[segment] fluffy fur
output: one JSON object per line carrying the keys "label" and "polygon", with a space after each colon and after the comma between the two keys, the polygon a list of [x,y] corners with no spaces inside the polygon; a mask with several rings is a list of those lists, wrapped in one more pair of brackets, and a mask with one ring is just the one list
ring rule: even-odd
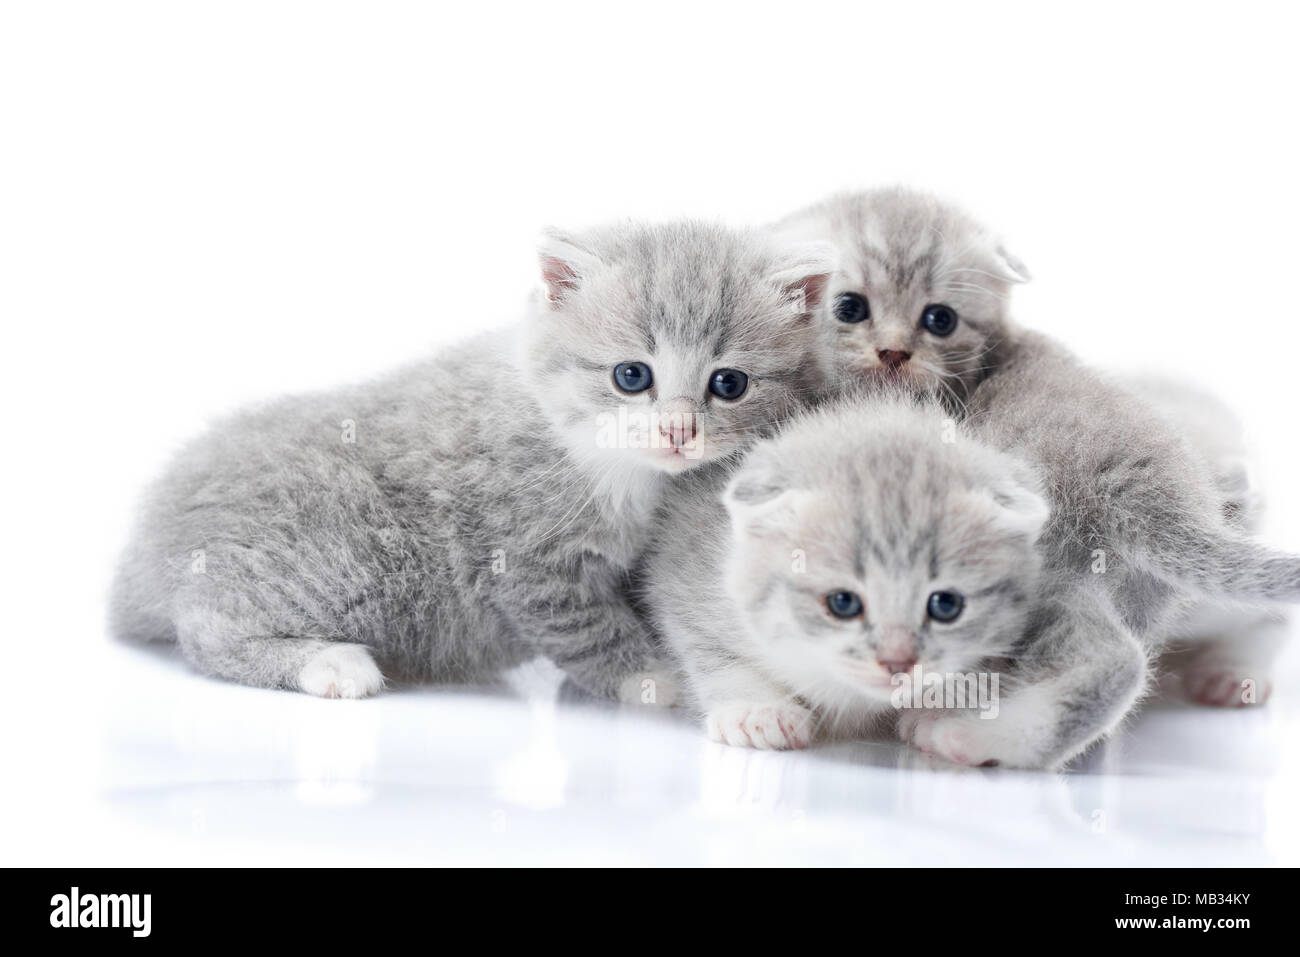
{"label": "fluffy fur", "polygon": [[[1023,269],[964,216],[922,195],[891,190],[835,199],[785,224],[837,243],[843,257],[827,298],[828,311],[846,283],[883,305],[845,336],[866,337],[872,346],[911,323],[912,360],[927,354],[937,366],[920,374],[882,374],[868,366],[864,379],[938,391],[963,418],[973,438],[1033,466],[1042,477],[1052,515],[1038,544],[1046,574],[1028,627],[1013,650],[1019,692],[1005,702],[997,722],[935,712],[900,726],[905,739],[962,761],[1030,766],[1057,766],[1115,728],[1146,688],[1149,661],[1199,600],[1258,603],[1300,600],[1300,558],[1262,548],[1228,517],[1214,471],[1149,403],[1086,367],[1053,341],[1010,324],[1001,312],[1009,282],[1025,276]],[[957,331],[936,338],[920,327],[921,303],[948,305],[958,316]],[[967,350],[949,346],[967,325],[979,336]],[[883,315],[896,317],[893,331],[869,329]],[[964,263],[960,288],[950,284],[951,263]]]}
{"label": "fluffy fur", "polygon": [[[1160,668],[1176,675],[1187,698],[1203,705],[1237,707],[1264,702],[1271,694],[1271,665],[1290,626],[1290,617],[1281,605],[1256,606],[1206,598],[1191,604],[1169,625],[1167,651]],[[1226,404],[1216,396],[1182,381],[1144,376],[1123,382],[1166,420],[1168,429],[1186,438],[1189,448],[1214,480],[1226,522],[1247,534],[1257,534],[1262,524],[1265,502],[1243,424]]]}
{"label": "fluffy fur", "polygon": [[[875,392],[800,418],[750,451],[719,501],[705,472],[691,478],[696,489],[664,514],[664,532],[648,565],[646,606],[682,670],[689,703],[705,715],[710,737],[728,744],[761,748],[804,748],[820,734],[857,733],[891,712],[893,660],[916,659],[906,672],[948,675],[997,674],[1001,681],[995,718],[971,710],[908,710],[898,714],[898,730],[909,742],[960,763],[1047,767],[1061,764],[1115,727],[1145,691],[1149,660],[1209,611],[1228,607],[1167,568],[1136,567],[1148,557],[1137,528],[1120,551],[1088,547],[1099,531],[1114,535],[1105,509],[1061,504],[1062,475],[993,446],[980,418],[958,423],[933,401]],[[1228,633],[1191,659],[1189,691],[1208,693],[1213,675],[1236,681],[1243,658]],[[927,616],[927,597],[937,591],[959,592],[966,600],[960,617],[946,624]],[[862,597],[863,613],[846,620],[829,613],[828,596],[844,589]],[[1071,477],[1069,495],[1129,494],[1083,461],[1083,474],[1103,476],[1089,491]],[[1120,392],[1110,411],[1145,415],[1139,399]],[[1289,595],[1300,580],[1300,559],[1276,555],[1299,576],[1275,585]],[[1178,433],[1162,420],[1163,431],[1146,439],[1177,449]]]}
{"label": "fluffy fur", "polygon": [[[1008,305],[1012,285],[1027,281],[1030,274],[991,231],[959,209],[923,194],[898,187],[833,197],[790,216],[771,228],[791,241],[829,241],[840,253],[824,300],[823,319],[836,339],[837,368],[846,379],[931,391],[958,408],[996,363],[998,348],[1009,330]],[[945,303],[960,316],[956,330],[948,336],[935,336],[919,322],[927,306]],[[865,299],[871,318],[849,324],[835,319],[835,303],[847,295]]]}
{"label": "fluffy fur", "polygon": [[[345,697],[371,694],[389,676],[446,681],[477,681],[538,652],[551,657],[582,687],[602,695],[626,694],[655,663],[655,643],[627,600],[628,573],[653,531],[653,517],[675,474],[732,455],[823,387],[825,348],[811,314],[828,270],[821,251],[779,247],[764,236],[683,222],[659,227],[626,226],[546,239],[541,257],[545,293],[523,327],[486,335],[367,385],[283,400],[233,416],[186,448],[149,492],[112,592],[112,625],[123,638],[176,640],[197,668],[240,682]],[[614,366],[642,361],[653,371],[654,387],[634,395],[615,387]],[[748,373],[749,390],[732,402],[710,394],[709,379],[718,368]]]}
{"label": "fluffy fur", "polygon": [[1232,520],[1214,472],[1169,423],[1140,398],[1082,365],[1057,344],[1026,331],[1007,350],[1000,368],[974,392],[967,419],[976,438],[1033,463],[1044,476],[1053,514],[1039,544],[1052,576],[1044,584],[1039,610],[1015,655],[1021,681],[1040,690],[1018,708],[1014,696],[1004,705],[996,730],[976,727],[965,717],[931,717],[912,737],[943,752],[954,739],[969,758],[1023,766],[1057,766],[1115,728],[1147,687],[1150,660],[1162,651],[1194,607],[1206,601],[1258,604],[1300,599],[1300,559],[1263,548]]}
{"label": "fluffy fur", "polygon": [[[707,727],[714,740],[763,748],[804,748],[817,734],[856,733],[891,710],[892,670],[879,662],[902,643],[913,648],[926,671],[965,672],[1001,659],[1024,630],[1037,590],[1036,538],[1049,513],[1035,474],[1016,460],[954,431],[948,414],[935,404],[879,396],[846,399],[797,420],[752,450],[730,480],[721,502],[705,485],[665,515],[665,528],[649,567],[647,602],[656,624],[683,669],[689,703],[707,716]],[[927,598],[941,588],[966,595],[966,611],[950,625],[927,619]],[[843,589],[861,596],[865,613],[845,620],[830,613],[826,598]]]}

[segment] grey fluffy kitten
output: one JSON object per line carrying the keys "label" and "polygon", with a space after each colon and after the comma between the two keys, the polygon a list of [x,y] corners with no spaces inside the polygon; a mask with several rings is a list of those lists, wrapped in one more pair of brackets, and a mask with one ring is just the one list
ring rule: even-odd
{"label": "grey fluffy kitten", "polygon": [[[935,390],[963,417],[974,439],[1031,465],[1041,475],[1052,514],[1038,543],[1045,573],[1028,627],[1012,649],[1019,691],[1003,702],[998,721],[932,711],[900,725],[906,740],[964,762],[1052,767],[1068,759],[1114,728],[1147,687],[1150,660],[1190,608],[1202,599],[1257,603],[1300,600],[1300,559],[1262,548],[1229,519],[1214,475],[1176,430],[1145,401],[1079,363],[1063,348],[1041,335],[1016,328],[1004,316],[1009,285],[1026,273],[970,218],[921,194],[889,190],[839,198],[791,218],[783,229],[836,242],[843,257],[827,295],[827,311],[847,327],[844,346],[860,359],[865,380]],[[878,475],[878,481],[905,482],[905,463],[895,473]]]}
{"label": "grey fluffy kitten", "polygon": [[[1038,582],[1040,559],[1034,544],[1049,513],[1035,473],[1017,460],[970,439],[940,406],[896,395],[845,399],[794,421],[752,450],[731,479],[721,500],[704,489],[668,512],[657,550],[649,564],[647,606],[683,672],[689,704],[707,715],[707,729],[714,741],[763,748],[804,748],[819,734],[860,732],[878,715],[892,713],[893,677],[902,660],[920,658],[926,671],[953,673],[989,667],[1010,652],[1026,628]],[[954,621],[938,621],[927,613],[935,596],[964,596],[962,614]]]}
{"label": "grey fluffy kitten", "polygon": [[545,293],[523,326],[484,336],[366,385],[287,399],[230,417],[184,450],[150,491],[116,580],[111,607],[113,629],[124,638],[175,640],[200,670],[249,684],[348,698],[377,692],[386,676],[476,681],[538,653],[549,656],[587,691],[634,696],[640,675],[655,669],[655,643],[627,600],[628,572],[649,540],[655,511],[677,473],[732,455],[823,387],[825,347],[811,313],[829,268],[818,250],[780,248],[762,235],[691,223],[650,227],[626,226],[546,239],[541,256]]}
{"label": "grey fluffy kitten", "polygon": [[[960,763],[1038,767],[1059,765],[1107,733],[1127,713],[1145,686],[1147,660],[1176,636],[1194,638],[1188,623],[1225,610],[1225,589],[1205,589],[1194,572],[1183,579],[1161,568],[1163,623],[1125,620],[1126,613],[1151,614],[1150,594],[1131,591],[1133,572],[1118,578],[1079,542],[1063,542],[1062,522],[1078,531],[1037,467],[989,444],[978,420],[955,421],[942,404],[879,389],[800,417],[749,451],[719,501],[701,473],[698,494],[676,498],[648,567],[646,605],[682,671],[690,705],[706,715],[707,732],[717,742],[765,748],[804,748],[820,735],[858,733],[895,711],[898,676],[955,678],[970,693],[981,675],[998,677],[992,709],[917,709],[896,712],[903,739]],[[1261,565],[1233,598],[1300,598],[1300,558],[1274,555],[1237,538],[1235,563]],[[1256,614],[1191,657],[1189,690],[1217,694],[1217,684],[1197,680],[1216,673],[1238,679],[1232,642]]]}
{"label": "grey fluffy kitten", "polygon": [[839,371],[847,380],[931,391],[958,408],[995,364],[1008,328],[1008,303],[1013,285],[1027,281],[1030,274],[993,233],[963,211],[924,194],[899,188],[836,196],[790,216],[772,228],[788,240],[831,242],[839,251],[838,267],[825,296],[825,317],[836,338]]}

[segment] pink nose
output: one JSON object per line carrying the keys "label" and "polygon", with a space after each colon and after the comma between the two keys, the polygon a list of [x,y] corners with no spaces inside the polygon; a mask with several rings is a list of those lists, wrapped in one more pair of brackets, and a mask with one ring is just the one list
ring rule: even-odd
{"label": "pink nose", "polygon": [[877,661],[880,666],[892,674],[898,674],[910,672],[917,662],[917,658],[914,656],[903,658],[886,658],[878,657]]}
{"label": "pink nose", "polygon": [[694,439],[697,433],[697,429],[694,416],[688,415],[672,416],[659,426],[660,434],[674,446],[679,449]]}
{"label": "pink nose", "polygon": [[911,353],[906,351],[885,349],[883,350],[877,350],[878,357],[885,366],[891,369],[898,369],[910,359]]}

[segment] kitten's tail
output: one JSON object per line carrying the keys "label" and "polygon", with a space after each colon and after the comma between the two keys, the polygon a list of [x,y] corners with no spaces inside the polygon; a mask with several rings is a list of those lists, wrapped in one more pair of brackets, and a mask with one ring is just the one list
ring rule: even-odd
{"label": "kitten's tail", "polygon": [[1161,548],[1148,554],[1164,576],[1178,582],[1195,587],[1208,595],[1229,600],[1300,603],[1300,555],[1273,549],[1249,538],[1229,531],[1209,531],[1191,536],[1177,548]]}

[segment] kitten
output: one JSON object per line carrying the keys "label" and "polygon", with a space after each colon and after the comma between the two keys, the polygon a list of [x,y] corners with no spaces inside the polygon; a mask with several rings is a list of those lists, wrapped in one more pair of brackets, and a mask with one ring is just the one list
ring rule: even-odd
{"label": "kitten", "polygon": [[366,385],[286,399],[230,417],[184,450],[150,491],[115,583],[110,612],[115,633],[131,638],[176,640],[198,669],[236,681],[327,696],[360,697],[381,689],[385,675],[452,681],[477,681],[539,653],[550,657],[581,687],[597,695],[635,697],[641,675],[656,668],[656,645],[628,599],[628,574],[652,534],[655,510],[676,475],[727,458],[822,389],[828,374],[821,328],[811,317],[828,272],[823,250],[781,247],[763,235],[688,223],[608,228],[574,236],[549,235],[540,253],[545,291],[524,326],[483,336]]}
{"label": "kitten", "polygon": [[[1227,520],[1212,471],[1147,403],[1079,362],[1056,342],[1012,325],[1003,315],[1008,283],[1028,275],[963,216],[920,194],[892,190],[839,198],[789,220],[784,229],[836,241],[844,258],[830,288],[829,313],[845,325],[868,327],[852,340],[899,347],[914,354],[864,367],[865,379],[936,390],[965,418],[973,438],[1032,465],[1043,477],[1052,513],[1039,544],[1048,576],[1029,628],[1015,647],[1022,692],[1007,701],[997,722],[930,713],[899,728],[907,740],[959,760],[1033,766],[1057,766],[1112,730],[1143,693],[1149,673],[1148,661],[1190,606],[1201,599],[1257,604],[1300,599],[1300,559],[1265,549]],[[848,315],[848,293],[883,306]],[[948,349],[967,325],[974,328],[971,348]],[[882,314],[894,323],[887,331],[870,327]]]}
{"label": "kitten", "polygon": [[825,298],[825,316],[838,341],[838,368],[845,380],[927,390],[959,408],[995,364],[1009,325],[1007,306],[1012,285],[1028,281],[1029,272],[990,231],[961,210],[920,193],[896,187],[837,196],[787,217],[771,228],[789,240],[830,242],[842,253]]}
{"label": "kitten", "polygon": [[919,665],[926,672],[952,674],[991,668],[1026,628],[1037,588],[1040,562],[1034,543],[1050,512],[1035,473],[1018,460],[972,441],[936,403],[879,395],[842,400],[791,422],[773,439],[756,444],[732,477],[721,500],[704,489],[666,512],[664,528],[649,564],[647,607],[682,670],[689,704],[707,715],[707,731],[716,742],[763,748],[804,748],[818,735],[860,732],[893,711],[894,675]]}
{"label": "kitten", "polygon": [[[992,707],[909,708],[896,712],[899,732],[910,743],[959,763],[1056,767],[1107,733],[1127,714],[1144,688],[1148,655],[1160,647],[1167,631],[1135,627],[1131,618],[1151,611],[1094,562],[1082,571],[1066,555],[1051,487],[1031,464],[982,440],[977,421],[956,422],[937,402],[877,390],[798,418],[748,452],[719,501],[701,473],[696,496],[678,496],[648,564],[646,605],[682,672],[689,704],[705,714],[709,737],[726,744],[764,748],[803,748],[821,735],[862,732],[899,707],[899,691],[935,675],[966,690],[993,687]],[[1286,567],[1286,577],[1255,582],[1266,597],[1300,600],[1300,558],[1267,553],[1246,543],[1240,557]]]}

